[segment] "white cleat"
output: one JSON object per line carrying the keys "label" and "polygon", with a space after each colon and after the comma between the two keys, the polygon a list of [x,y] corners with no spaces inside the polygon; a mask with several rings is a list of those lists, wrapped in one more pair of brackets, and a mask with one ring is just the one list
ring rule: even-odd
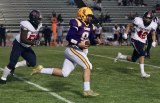
{"label": "white cleat", "polygon": [[114,62],[118,62],[116,61],[120,60],[120,55],[121,57],[122,53],[118,52],[117,56],[114,60]]}
{"label": "white cleat", "polygon": [[140,77],[145,78],[149,78],[151,76],[149,74],[145,73],[140,75],[142,76]]}

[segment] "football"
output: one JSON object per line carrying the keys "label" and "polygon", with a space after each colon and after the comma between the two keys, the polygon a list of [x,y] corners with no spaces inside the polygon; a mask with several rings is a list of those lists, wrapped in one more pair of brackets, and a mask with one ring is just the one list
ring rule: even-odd
{"label": "football", "polygon": [[90,46],[90,42],[91,41],[87,40],[85,41],[85,45]]}

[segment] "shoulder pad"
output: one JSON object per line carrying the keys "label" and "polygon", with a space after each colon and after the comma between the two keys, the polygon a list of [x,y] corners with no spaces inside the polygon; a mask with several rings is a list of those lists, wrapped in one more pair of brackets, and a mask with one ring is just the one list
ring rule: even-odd
{"label": "shoulder pad", "polygon": [[21,28],[29,30],[31,27],[31,25],[29,21],[22,21],[21,20],[20,25]]}
{"label": "shoulder pad", "polygon": [[72,26],[78,27],[82,25],[82,23],[77,19],[71,19],[69,25]]}
{"label": "shoulder pad", "polygon": [[142,18],[138,17],[135,17],[134,21],[133,19],[133,23],[137,25],[138,24],[142,22]]}

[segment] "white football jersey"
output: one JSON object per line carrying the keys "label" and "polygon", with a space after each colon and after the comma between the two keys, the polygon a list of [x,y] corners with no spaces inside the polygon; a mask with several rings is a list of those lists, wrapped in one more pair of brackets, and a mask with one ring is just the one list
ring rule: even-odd
{"label": "white football jersey", "polygon": [[[40,29],[42,27],[42,23],[40,23],[37,29],[34,28],[32,24],[28,21],[27,20],[25,21],[21,21],[20,24],[20,28],[22,28],[24,30],[28,30],[29,31],[27,35],[27,39],[31,40],[31,41],[36,39]],[[20,37],[21,33],[16,36],[16,40],[22,45],[25,47],[29,47],[32,46],[21,42]]]}
{"label": "white football jersey", "polygon": [[112,30],[113,30],[113,34],[116,34],[120,32],[120,27],[118,26],[117,28],[113,27]]}
{"label": "white football jersey", "polygon": [[146,43],[147,37],[147,36],[151,30],[155,30],[156,31],[158,25],[157,24],[157,23],[152,20],[152,21],[149,26],[145,27],[143,21],[143,19],[139,17],[136,17],[133,22],[134,26],[135,24],[135,29],[133,30],[135,30],[132,36],[132,38],[139,41],[143,43]]}
{"label": "white football jersey", "polygon": [[95,27],[95,34],[101,34],[102,30],[102,27]]}

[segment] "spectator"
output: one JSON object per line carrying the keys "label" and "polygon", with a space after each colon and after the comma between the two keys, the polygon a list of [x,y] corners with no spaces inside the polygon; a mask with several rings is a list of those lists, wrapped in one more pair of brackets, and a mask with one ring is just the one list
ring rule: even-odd
{"label": "spectator", "polygon": [[97,39],[101,39],[102,29],[101,25],[98,23],[95,29],[96,40]]}
{"label": "spectator", "polygon": [[56,40],[57,34],[56,33],[57,25],[57,21],[56,12],[54,10],[52,13],[52,28],[53,42],[53,46],[57,45],[56,44]]}
{"label": "spectator", "polygon": [[135,18],[135,14],[132,13],[134,12],[131,12],[125,17],[129,20],[133,20]]}
{"label": "spectator", "polygon": [[123,39],[122,35],[123,35],[125,30],[125,26],[121,25],[120,24],[119,36],[119,40],[118,38],[119,44],[120,45],[122,45],[123,41]]}
{"label": "spectator", "polygon": [[2,23],[0,26],[0,46],[2,46],[2,42],[3,42],[3,46],[6,46],[6,29],[3,25]]}
{"label": "spectator", "polygon": [[160,14],[160,4],[156,4],[156,12],[159,12]]}
{"label": "spectator", "polygon": [[72,5],[73,6],[75,2],[73,1],[75,0],[69,0],[69,5]]}
{"label": "spectator", "polygon": [[103,9],[97,5],[97,0],[94,0],[94,2],[93,9],[96,10],[101,11]]}
{"label": "spectator", "polygon": [[134,0],[129,0],[128,3],[130,6],[134,6],[133,5]]}
{"label": "spectator", "polygon": [[62,23],[63,21],[62,15],[60,14],[58,14],[57,19],[58,23]]}
{"label": "spectator", "polygon": [[104,19],[105,21],[105,17],[102,11],[99,18],[100,25],[101,24],[105,22]]}
{"label": "spectator", "polygon": [[118,6],[121,6],[122,4],[122,0],[118,0]]}
{"label": "spectator", "polygon": [[118,41],[120,31],[120,27],[116,24],[115,25],[112,30],[113,30],[113,37],[114,35],[113,41]]}
{"label": "spectator", "polygon": [[51,39],[52,33],[51,29],[46,25],[45,26],[42,31],[42,36],[44,37],[45,45],[46,46],[50,45],[48,46],[50,46]]}
{"label": "spectator", "polygon": [[[57,30],[57,46],[59,46],[59,45],[63,46],[63,36],[64,28],[62,24],[60,23],[58,23]],[[60,45],[60,43],[61,43],[61,44]]]}
{"label": "spectator", "polygon": [[127,0],[122,0],[123,6],[127,6]]}
{"label": "spectator", "polygon": [[139,0],[135,0],[134,2],[136,6],[139,6],[139,2],[140,4]]}
{"label": "spectator", "polygon": [[97,6],[101,8],[102,10],[102,0],[97,0]]}
{"label": "spectator", "polygon": [[110,23],[112,21],[108,12],[107,12],[104,18],[104,22],[109,22]]}

